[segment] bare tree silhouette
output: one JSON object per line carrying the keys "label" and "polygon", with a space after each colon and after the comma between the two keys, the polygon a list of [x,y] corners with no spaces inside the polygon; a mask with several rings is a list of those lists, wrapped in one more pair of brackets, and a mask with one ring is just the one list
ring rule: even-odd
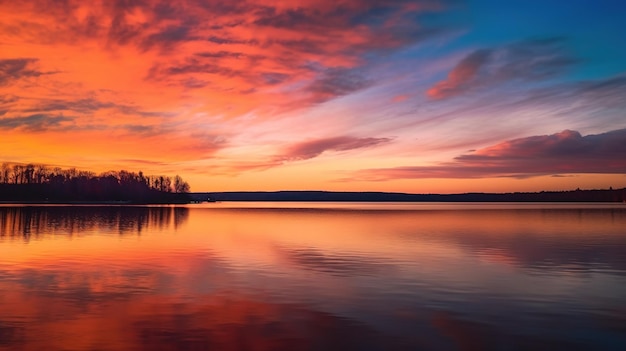
{"label": "bare tree silhouette", "polygon": [[138,203],[177,203],[189,201],[189,184],[177,175],[173,180],[167,176],[146,176],[141,171],[137,173],[125,170],[105,172],[97,175],[93,172],[79,170],[75,168],[63,169],[57,167],[52,168],[39,164],[15,164],[3,163],[0,167],[0,200],[9,201],[119,201]]}

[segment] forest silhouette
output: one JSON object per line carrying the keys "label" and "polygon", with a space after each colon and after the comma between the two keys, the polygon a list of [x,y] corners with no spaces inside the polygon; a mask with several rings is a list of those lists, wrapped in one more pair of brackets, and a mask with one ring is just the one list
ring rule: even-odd
{"label": "forest silhouette", "polygon": [[80,202],[114,202],[142,204],[188,203],[191,199],[189,195],[190,185],[177,175],[173,178],[161,175],[155,176],[123,170],[105,172],[98,175],[90,171],[77,170],[76,168],[64,169],[35,164],[13,164],[5,163],[0,166],[0,201],[21,202],[42,202],[57,203]]}

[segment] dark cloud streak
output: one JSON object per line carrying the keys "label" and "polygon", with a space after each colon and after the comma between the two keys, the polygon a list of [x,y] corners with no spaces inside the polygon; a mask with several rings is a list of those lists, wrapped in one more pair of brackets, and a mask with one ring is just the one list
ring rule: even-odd
{"label": "dark cloud streak", "polygon": [[313,102],[322,102],[337,97],[347,95],[353,92],[366,88],[372,84],[359,70],[353,69],[330,68],[323,71],[319,76],[306,90],[313,95]]}
{"label": "dark cloud streak", "polygon": [[284,153],[276,157],[277,160],[288,161],[307,160],[318,156],[327,151],[336,151],[336,152],[353,150],[378,146],[387,143],[391,142],[391,138],[376,138],[370,137],[360,138],[348,136],[340,136],[336,137],[318,139],[302,142],[291,146],[286,149]]}
{"label": "dark cloud streak", "polygon": [[35,58],[18,58],[14,59],[0,59],[0,86],[7,85],[24,78],[34,77],[38,77],[45,74],[51,74],[56,72],[42,72],[34,67],[39,60]]}
{"label": "dark cloud streak", "polygon": [[76,99],[45,99],[40,101],[29,108],[23,109],[16,111],[22,113],[44,112],[59,111],[73,111],[80,114],[86,115],[90,115],[100,110],[113,109],[124,114],[131,115],[138,115],[144,117],[155,117],[169,115],[163,112],[145,111],[135,106],[126,104],[122,104],[109,101],[102,101],[96,98],[90,98]]}
{"label": "dark cloud streak", "polygon": [[41,132],[52,129],[61,129],[64,122],[72,122],[74,118],[60,115],[38,114],[33,114],[22,117],[12,117],[0,119],[0,129],[11,130],[19,129],[30,132]]}

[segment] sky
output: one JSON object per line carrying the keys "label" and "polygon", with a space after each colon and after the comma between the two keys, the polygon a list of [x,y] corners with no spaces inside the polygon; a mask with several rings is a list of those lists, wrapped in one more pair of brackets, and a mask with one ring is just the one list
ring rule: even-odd
{"label": "sky", "polygon": [[193,191],[286,190],[385,191],[420,193],[495,192],[612,188],[626,187],[626,48],[624,41],[626,3],[620,0],[572,1],[501,0],[247,0],[243,1],[77,0],[0,0],[0,162],[42,164],[100,172],[123,169],[151,174],[182,175]]}

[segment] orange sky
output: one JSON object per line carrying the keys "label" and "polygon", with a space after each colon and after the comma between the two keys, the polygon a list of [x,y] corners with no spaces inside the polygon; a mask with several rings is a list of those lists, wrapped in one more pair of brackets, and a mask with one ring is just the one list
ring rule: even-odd
{"label": "orange sky", "polygon": [[[612,51],[610,59],[600,55],[611,44],[619,21],[602,12],[590,12],[588,32],[578,28],[562,39],[558,24],[500,27],[497,4],[489,7],[449,0],[401,0],[392,2],[347,0],[297,2],[252,0],[233,3],[191,0],[175,2],[67,1],[0,1],[0,162],[36,163],[98,171],[126,169],[151,174],[179,174],[190,183],[192,191],[264,190],[364,190],[418,192],[519,191],[626,187],[626,125],[623,114],[626,104],[625,51]],[[584,15],[584,8],[573,6],[572,20]],[[549,18],[555,9],[547,7],[535,19]],[[520,9],[516,16],[531,15]]]}

